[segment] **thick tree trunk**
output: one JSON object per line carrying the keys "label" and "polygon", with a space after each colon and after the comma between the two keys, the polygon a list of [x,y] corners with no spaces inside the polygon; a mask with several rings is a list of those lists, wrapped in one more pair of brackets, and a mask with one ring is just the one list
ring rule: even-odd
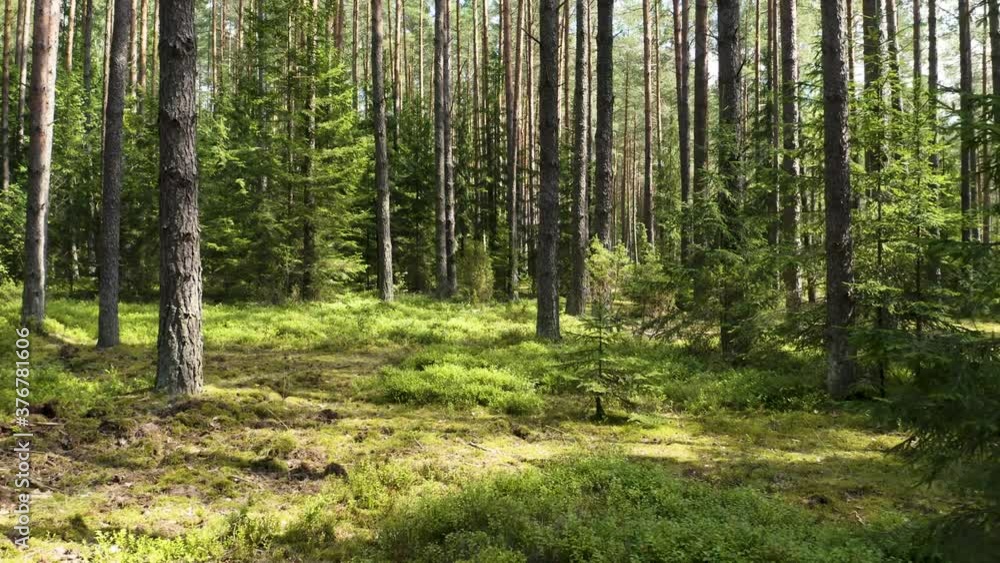
{"label": "thick tree trunk", "polygon": [[47,228],[51,167],[59,27],[59,0],[36,0],[34,19],[32,58],[30,109],[30,130],[28,164],[25,272],[22,307],[22,325],[40,331],[45,315]]}
{"label": "thick tree trunk", "polygon": [[131,0],[116,0],[111,45],[108,86],[108,100],[104,117],[104,143],[102,177],[101,264],[100,276],[98,338],[97,346],[102,349],[119,345],[119,324],[118,309],[119,287],[119,246],[121,211],[121,191],[123,179],[123,120],[127,72],[128,40],[128,29],[131,19]]}
{"label": "thick tree trunk", "polygon": [[571,281],[566,303],[566,310],[569,315],[583,315],[588,299],[588,273],[586,267],[589,239],[588,208],[588,166],[586,150],[587,118],[583,101],[589,94],[586,88],[585,52],[587,43],[584,0],[576,0],[575,80],[573,105],[574,129],[572,169],[573,194],[572,213]]}
{"label": "thick tree trunk", "polygon": [[688,85],[690,60],[688,42],[688,28],[689,0],[673,0],[673,33],[675,64],[675,79],[678,117],[680,193],[681,205],[680,248],[682,265],[689,265],[691,237],[691,222],[690,217],[691,195],[690,142],[690,114]]}
{"label": "thick tree trunk", "polygon": [[653,164],[653,121],[654,111],[652,95],[653,91],[652,79],[655,75],[652,65],[655,64],[653,60],[650,0],[643,0],[643,16],[644,98],[644,145],[642,211],[642,221],[646,231],[646,240],[652,244],[655,239]]}
{"label": "thick tree trunk", "polygon": [[597,0],[597,57],[596,102],[595,161],[595,208],[594,213],[595,233],[607,248],[611,248],[612,167],[613,149],[613,107],[614,103],[613,80],[613,0]]}
{"label": "thick tree trunk", "polygon": [[827,328],[828,368],[826,382],[829,393],[838,400],[849,395],[856,380],[856,370],[848,332],[854,324],[855,301],[851,287],[854,283],[853,264],[853,244],[850,227],[852,203],[848,127],[848,86],[843,44],[844,17],[842,1],[823,2],[821,9],[824,116],[824,167],[826,240]]}
{"label": "thick tree trunk", "polygon": [[560,338],[558,289],[559,285],[558,264],[559,220],[559,127],[558,103],[559,71],[557,56],[558,52],[558,0],[539,0],[539,49],[540,57],[539,80],[539,114],[540,172],[541,176],[539,208],[540,212],[539,243],[536,271],[538,292],[536,332],[539,337],[554,340]]}
{"label": "thick tree trunk", "polygon": [[378,285],[380,298],[384,301],[392,301],[394,297],[392,255],[392,245],[390,233],[390,196],[388,150],[386,124],[386,109],[384,79],[382,0],[372,0],[372,74],[373,78],[372,93],[375,148],[376,216]]}
{"label": "thick tree trunk", "polygon": [[796,0],[780,0],[781,8],[781,50],[783,54],[782,71],[782,81],[783,163],[782,215],[781,220],[783,245],[790,256],[782,272],[786,299],[786,308],[793,311],[799,308],[802,300],[802,287],[798,261],[800,249],[799,225],[801,197],[799,193],[798,126],[799,120],[797,30]]}
{"label": "thick tree trunk", "polygon": [[199,393],[203,385],[202,290],[198,196],[198,177],[196,144],[197,118],[197,60],[194,0],[161,0],[159,123],[160,151],[159,172],[160,210],[160,305],[156,388],[172,395]]}
{"label": "thick tree trunk", "polygon": [[962,217],[961,234],[962,242],[970,242],[972,238],[972,182],[974,150],[973,131],[973,88],[971,42],[971,18],[969,0],[958,0],[960,68],[960,120],[961,124],[960,147],[961,162],[960,171],[960,192]]}
{"label": "thick tree trunk", "polygon": [[[741,52],[739,43],[740,15],[740,0],[718,0],[719,103],[719,123],[725,139],[720,145],[719,171],[727,188],[719,194],[719,207],[726,229],[722,236],[722,247],[738,253],[743,247],[742,220],[745,179],[742,165],[741,96]],[[738,359],[749,349],[749,334],[742,325],[745,320],[743,293],[738,281],[723,281],[722,300],[723,310],[720,329],[720,341],[723,354],[730,359]]]}

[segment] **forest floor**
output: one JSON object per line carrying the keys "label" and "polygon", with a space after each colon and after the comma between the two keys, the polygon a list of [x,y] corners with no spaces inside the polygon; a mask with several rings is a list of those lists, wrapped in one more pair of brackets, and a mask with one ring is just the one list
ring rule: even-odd
{"label": "forest floor", "polygon": [[[900,558],[926,518],[952,505],[943,487],[919,485],[917,474],[888,451],[905,436],[875,423],[867,404],[831,406],[821,395],[822,361],[817,354],[785,352],[737,371],[672,343],[636,343],[631,363],[657,385],[655,405],[631,416],[613,409],[609,421],[591,421],[592,401],[559,384],[570,344],[542,344],[533,339],[533,304],[474,306],[407,296],[388,306],[364,295],[348,295],[331,302],[277,306],[205,306],[205,393],[172,403],[153,392],[157,315],[155,303],[122,305],[122,347],[109,351],[95,350],[97,309],[94,302],[55,298],[48,307],[47,336],[32,337],[33,496],[30,551],[22,555],[6,540],[0,547],[2,560],[59,561],[574,561],[879,561]],[[0,480],[4,483],[0,526],[12,536],[12,376],[5,375],[0,393],[3,439]],[[0,287],[1,359],[10,366],[19,292]],[[564,319],[564,333],[580,330],[574,319]]]}

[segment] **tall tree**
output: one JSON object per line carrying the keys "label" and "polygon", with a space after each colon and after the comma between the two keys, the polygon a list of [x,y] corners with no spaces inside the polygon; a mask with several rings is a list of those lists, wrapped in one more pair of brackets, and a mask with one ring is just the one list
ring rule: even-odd
{"label": "tall tree", "polygon": [[588,133],[587,116],[584,105],[585,98],[589,96],[586,86],[585,52],[588,41],[586,33],[585,10],[584,0],[576,0],[576,11],[575,79],[574,83],[573,120],[574,133],[573,140],[572,173],[572,212],[571,281],[566,303],[567,314],[580,315],[584,312],[588,298],[588,275],[586,264],[589,236],[588,211],[588,158],[586,144],[586,137]]}
{"label": "tall tree", "polygon": [[12,43],[11,39],[12,23],[12,9],[14,0],[5,0],[4,6],[2,68],[2,87],[2,93],[0,93],[0,145],[2,153],[2,163],[0,163],[0,194],[4,193],[9,188],[11,180],[10,171],[11,160],[10,139],[10,105],[9,101],[10,95],[11,59]]}
{"label": "tall tree", "polygon": [[[707,65],[708,43],[708,0],[695,0],[695,58],[694,81],[693,160],[693,197],[695,209],[704,204],[707,196],[708,124],[708,82]],[[698,243],[705,242],[698,239]]]}
{"label": "tall tree", "polygon": [[392,254],[392,244],[390,232],[390,195],[384,75],[383,30],[383,13],[382,0],[372,0],[372,40],[371,44],[372,68],[372,95],[375,150],[376,216],[378,286],[380,298],[384,301],[392,301],[394,296]]}
{"label": "tall tree", "polygon": [[160,0],[159,154],[160,300],[156,388],[172,395],[199,393],[203,385],[202,289],[198,195],[198,175],[196,142],[197,120],[197,56],[194,0]]}
{"label": "tall tree", "polygon": [[958,0],[960,68],[960,156],[961,160],[960,171],[960,192],[962,217],[961,232],[962,242],[972,241],[972,220],[971,216],[973,187],[972,183],[974,150],[973,135],[973,104],[972,100],[973,90],[971,39],[971,12],[968,0]]}
{"label": "tall tree", "polygon": [[643,170],[642,219],[645,227],[647,241],[651,243],[655,240],[653,166],[653,128],[654,106],[652,81],[655,75],[653,68],[655,61],[653,60],[650,0],[643,0],[643,20],[644,94],[644,151]]}
{"label": "tall tree", "polygon": [[73,69],[73,61],[76,15],[76,0],[69,0],[68,5],[67,24],[65,50],[65,62],[66,70],[71,72]]}
{"label": "tall tree", "polygon": [[450,31],[448,23],[449,0],[435,0],[435,47],[434,92],[436,176],[437,181],[436,236],[437,245],[436,252],[437,286],[438,295],[442,298],[450,298],[453,294],[450,278],[451,263],[453,249],[449,248],[452,231],[449,226],[449,199],[452,177],[451,169],[450,120],[451,106],[449,60],[449,37]]}
{"label": "tall tree", "polygon": [[688,27],[689,0],[673,0],[673,34],[675,65],[675,78],[678,118],[680,191],[681,205],[680,248],[682,265],[688,264],[691,231],[690,218],[691,189],[690,154],[690,116],[688,83],[690,62],[687,31]]}
{"label": "tall tree", "polygon": [[798,263],[798,255],[800,248],[799,228],[800,206],[799,186],[798,133],[799,122],[798,81],[797,19],[796,0],[780,0],[781,50],[783,54],[781,90],[782,94],[783,170],[783,187],[781,195],[782,211],[781,223],[782,229],[782,241],[790,256],[782,272],[786,298],[786,307],[790,310],[796,310],[802,301],[802,286]]}
{"label": "tall tree", "polygon": [[119,245],[121,214],[121,196],[123,165],[123,151],[122,142],[128,50],[128,29],[131,19],[131,0],[116,0],[111,41],[111,55],[108,84],[108,102],[105,109],[104,143],[102,177],[101,262],[99,295],[98,348],[113,347],[119,345],[119,322],[118,309],[119,287]]}
{"label": "tall tree", "polygon": [[52,162],[53,128],[58,47],[60,6],[59,0],[36,0],[35,7],[32,57],[30,111],[30,130],[28,164],[27,200],[25,279],[23,291],[22,312],[22,324],[34,329],[40,329],[45,315],[47,221]]}
{"label": "tall tree", "polygon": [[19,7],[16,60],[18,68],[18,87],[17,126],[14,142],[13,158],[18,159],[20,153],[22,140],[25,133],[24,129],[26,120],[25,113],[28,102],[28,60],[30,55],[29,48],[31,41],[32,14],[33,0],[20,0]]}
{"label": "tall tree", "polygon": [[854,282],[853,263],[853,242],[851,234],[851,210],[852,204],[848,126],[848,84],[843,43],[844,21],[843,1],[837,0],[822,3],[821,10],[824,119],[824,174],[825,196],[827,309],[827,335],[828,367],[826,381],[829,393],[836,399],[844,398],[849,394],[856,379],[856,371],[848,333],[854,322],[855,304],[852,287]]}
{"label": "tall tree", "polygon": [[[1000,2],[996,0],[988,0],[988,11],[991,58],[991,68],[992,96],[991,110],[994,123],[1000,123]],[[996,186],[1000,184],[1000,174],[994,173],[990,174],[991,183],[985,187],[983,204],[984,212],[982,239],[983,244],[990,244],[992,231],[992,217],[995,212],[992,209],[991,191],[996,190]]]}
{"label": "tall tree", "polygon": [[558,277],[559,213],[559,118],[558,112],[559,84],[558,47],[558,0],[539,0],[539,101],[539,131],[541,183],[539,193],[540,223],[536,271],[537,279],[537,313],[536,332],[539,337],[549,339],[560,339]]}
{"label": "tall tree", "polygon": [[300,297],[305,300],[315,299],[318,294],[315,282],[317,263],[316,238],[316,230],[314,213],[315,205],[315,196],[313,192],[313,156],[316,152],[317,143],[316,116],[316,100],[317,94],[316,77],[317,71],[316,38],[318,34],[319,10],[319,0],[312,0],[305,31],[307,88],[304,111],[306,118],[306,128],[305,135],[308,148],[302,155],[302,179],[303,193],[301,273],[300,282]]}
{"label": "tall tree", "polygon": [[[881,23],[882,15],[881,4],[882,0],[863,0],[862,11],[864,82],[864,86],[869,103],[881,106],[882,92],[882,57],[881,48],[882,42]],[[876,175],[881,171],[883,156],[879,141],[867,148],[865,156],[865,171],[871,175]]]}
{"label": "tall tree", "polygon": [[518,236],[518,193],[517,180],[518,158],[518,102],[520,95],[515,89],[516,73],[514,58],[512,54],[511,23],[511,0],[503,0],[502,5],[502,48],[505,71],[505,97],[507,108],[506,116],[507,150],[506,173],[507,193],[508,247],[508,296],[512,301],[518,298],[519,275],[518,270],[518,251],[520,242]]}
{"label": "tall tree", "polygon": [[612,137],[614,96],[613,91],[613,0],[597,0],[597,56],[596,101],[595,160],[595,208],[594,213],[595,233],[606,247],[611,248],[611,217],[613,141]]}
{"label": "tall tree", "polygon": [[[721,215],[725,224],[725,232],[721,234],[722,247],[728,250],[739,252],[743,241],[741,220],[745,181],[741,159],[742,149],[741,115],[742,111],[741,94],[742,89],[741,68],[742,57],[739,43],[740,15],[740,0],[718,0],[719,125],[724,137],[720,145],[719,170],[726,187],[719,194]],[[720,340],[723,354],[735,360],[747,350],[748,334],[742,328],[744,308],[742,290],[738,281],[728,280],[723,283],[721,331]]]}

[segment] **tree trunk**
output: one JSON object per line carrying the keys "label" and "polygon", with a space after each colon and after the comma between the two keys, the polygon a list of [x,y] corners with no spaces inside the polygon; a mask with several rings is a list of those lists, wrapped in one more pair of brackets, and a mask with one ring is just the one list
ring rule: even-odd
{"label": "tree trunk", "polygon": [[449,49],[448,0],[435,0],[435,71],[434,76],[435,98],[435,150],[437,166],[437,205],[436,209],[437,265],[437,290],[440,298],[450,298],[452,295],[449,272],[451,259],[449,218],[450,166],[450,120]]}
{"label": "tree trunk", "polygon": [[781,0],[781,50],[783,54],[782,71],[782,79],[783,163],[782,215],[781,219],[783,244],[790,256],[783,270],[782,277],[784,282],[786,298],[786,308],[791,311],[797,310],[802,300],[802,287],[798,262],[800,249],[799,226],[801,197],[799,193],[798,126],[799,121],[798,84],[797,23],[796,0]]}
{"label": "tree trunk", "polygon": [[652,95],[653,91],[652,79],[655,75],[652,67],[653,62],[650,0],[643,0],[643,26],[644,88],[644,155],[643,168],[642,219],[646,232],[646,239],[651,245],[655,239],[653,164],[653,116],[654,112]]}
{"label": "tree trunk", "polygon": [[317,70],[316,37],[318,33],[317,25],[319,14],[319,0],[312,0],[305,39],[307,60],[305,72],[307,76],[307,93],[305,101],[304,113],[306,118],[306,137],[307,149],[302,156],[303,207],[302,216],[302,251],[301,260],[302,268],[300,282],[300,298],[307,301],[315,299],[319,294],[315,284],[316,265],[317,261],[315,223],[314,219],[315,197],[313,193],[313,159],[316,152],[316,78]]}
{"label": "tree trunk", "polygon": [[849,395],[856,380],[855,365],[848,332],[854,324],[855,302],[852,287],[854,282],[853,265],[853,243],[850,230],[852,199],[851,189],[848,126],[848,86],[843,44],[844,17],[842,1],[823,2],[821,9],[824,116],[824,169],[826,237],[827,331],[828,367],[826,380],[828,392],[837,400]]}
{"label": "tree trunk", "polygon": [[147,91],[147,56],[148,34],[148,20],[149,0],[140,0],[141,4],[140,19],[138,59],[137,66],[137,86],[136,91],[139,98],[139,112],[142,113],[142,102],[146,95]]}
{"label": "tree trunk", "polygon": [[506,103],[507,157],[506,164],[508,239],[508,297],[512,302],[518,299],[519,274],[518,255],[519,244],[518,231],[518,190],[517,186],[518,138],[517,106],[519,94],[515,89],[515,72],[512,51],[511,26],[510,20],[511,0],[505,0],[502,4],[502,49],[505,72],[505,99]]}
{"label": "tree trunk", "polygon": [[156,388],[172,395],[199,393],[203,385],[202,290],[199,221],[196,137],[197,125],[197,62],[194,0],[160,0],[160,16],[159,169],[160,213],[160,305]]}
{"label": "tree trunk", "polygon": [[[694,190],[693,196],[695,209],[700,214],[707,198],[708,131],[708,76],[707,72],[708,36],[708,0],[695,0],[695,49],[694,94],[693,186]],[[700,245],[704,245],[703,233],[696,242]]]}
{"label": "tree trunk", "polygon": [[[131,48],[129,61],[130,77],[129,87],[134,90],[138,77],[137,73],[138,51],[138,22],[139,0],[132,0],[131,8],[132,10],[132,16],[130,30],[130,44]],[[215,59],[215,0],[211,0],[212,15],[211,18],[212,29],[211,38],[211,57],[209,61],[210,74],[212,72]],[[212,83],[214,94],[214,79]]]}
{"label": "tree trunk", "polygon": [[611,249],[611,218],[613,137],[613,107],[614,103],[613,82],[613,0],[597,0],[597,55],[595,157],[595,233],[607,248]]}
{"label": "tree trunk", "polygon": [[119,296],[119,246],[121,211],[121,192],[123,177],[123,154],[122,141],[128,49],[128,28],[131,18],[131,0],[116,0],[111,45],[108,86],[108,101],[105,111],[104,143],[102,177],[101,262],[99,294],[99,326],[97,347],[102,348],[114,347],[120,343],[119,334],[118,300]]}
{"label": "tree trunk", "polygon": [[560,338],[558,285],[559,201],[559,138],[558,89],[559,85],[558,48],[558,0],[539,0],[539,49],[540,57],[539,80],[539,117],[540,169],[541,181],[539,195],[540,225],[536,272],[538,288],[536,334],[542,338],[556,340]]}
{"label": "tree trunk", "polygon": [[56,76],[58,52],[59,20],[59,0],[37,0],[35,8],[32,59],[30,111],[30,131],[28,165],[25,274],[22,308],[22,324],[34,330],[41,330],[45,314],[47,220],[51,174]]}
{"label": "tree trunk", "polygon": [[13,0],[5,0],[4,9],[3,31],[2,92],[0,96],[0,145],[2,152],[2,163],[0,163],[0,194],[4,193],[9,189],[11,181],[10,171],[11,163],[10,136],[10,107],[9,100],[10,96],[11,56],[12,44],[11,40]]}
{"label": "tree trunk", "polygon": [[92,94],[93,69],[92,64],[92,40],[94,15],[93,6],[93,0],[85,0],[84,24],[83,37],[83,85],[85,100],[85,111],[87,111],[87,121],[89,127],[92,124],[89,108]]}
{"label": "tree trunk", "polygon": [[972,219],[971,215],[972,201],[972,184],[974,143],[973,136],[973,85],[972,70],[970,8],[968,0],[958,0],[960,68],[960,109],[961,133],[960,152],[961,156],[960,189],[962,219],[961,234],[963,242],[970,242],[972,238]]}
{"label": "tree trunk", "polygon": [[891,75],[890,86],[891,98],[893,103],[893,107],[898,111],[902,111],[901,79],[899,71],[899,55],[897,31],[897,18],[896,13],[895,0],[885,0],[888,64]]}
{"label": "tree trunk", "polygon": [[392,255],[392,245],[390,233],[390,196],[388,151],[387,144],[385,91],[384,82],[382,0],[372,0],[372,85],[373,119],[375,146],[375,176],[377,197],[376,211],[378,286],[380,298],[384,301],[392,301],[394,297]]}
{"label": "tree trunk", "polygon": [[[30,55],[30,50],[33,7],[33,0],[21,0],[20,5],[18,26],[19,26],[18,36],[17,63],[19,69],[18,80],[17,128],[14,140],[13,158],[15,162],[19,159],[23,140],[25,135],[26,114],[25,113],[28,101],[28,59]],[[12,168],[17,169],[16,163]]]}
{"label": "tree trunk", "polygon": [[[718,7],[719,101],[719,122],[726,139],[720,145],[719,171],[727,188],[719,194],[720,203],[719,208],[727,231],[722,236],[723,248],[739,253],[743,248],[742,220],[745,179],[742,165],[741,98],[742,83],[740,71],[742,56],[739,44],[740,14],[740,0],[719,0]],[[742,325],[745,319],[742,289],[737,281],[728,280],[723,283],[722,298],[723,311],[720,330],[720,340],[723,354],[730,359],[738,359],[749,349],[749,334]]]}
{"label": "tree trunk", "polygon": [[[781,136],[779,129],[780,114],[778,109],[779,85],[778,51],[779,47],[778,30],[778,0],[768,0],[767,8],[768,12],[768,23],[767,38],[768,50],[766,78],[768,83],[767,101],[765,107],[770,152],[767,160],[769,169],[777,171],[779,164],[779,145]],[[781,203],[778,177],[768,181],[768,189],[766,197],[768,217],[767,232],[769,246],[776,249],[780,242],[781,224],[779,215]]]}
{"label": "tree trunk", "polygon": [[[991,59],[991,78],[993,94],[991,108],[994,123],[1000,123],[1000,2],[996,0],[988,0],[988,10]],[[990,174],[991,182],[985,187],[983,204],[984,214],[982,240],[983,244],[991,244],[992,222],[993,213],[991,192],[1000,184],[1000,174],[994,173]]]}
{"label": "tree trunk", "polygon": [[66,70],[71,72],[73,68],[73,57],[76,16],[76,0],[69,0],[67,25],[66,38],[66,49],[65,60]]}
{"label": "tree trunk", "polygon": [[680,198],[681,202],[680,248],[682,265],[689,265],[691,237],[690,207],[691,203],[690,138],[690,116],[688,83],[689,77],[688,19],[689,7],[689,0],[673,0],[673,21],[674,31],[673,35],[675,62],[675,80],[677,100],[679,147]]}
{"label": "tree trunk", "polygon": [[573,191],[572,214],[572,239],[571,256],[572,270],[570,287],[566,303],[566,313],[573,315],[583,315],[588,299],[588,273],[586,268],[589,240],[588,207],[588,164],[586,151],[587,119],[584,99],[589,96],[586,87],[585,51],[587,43],[584,0],[576,0],[576,29],[574,97],[573,104],[574,131],[572,173]]}

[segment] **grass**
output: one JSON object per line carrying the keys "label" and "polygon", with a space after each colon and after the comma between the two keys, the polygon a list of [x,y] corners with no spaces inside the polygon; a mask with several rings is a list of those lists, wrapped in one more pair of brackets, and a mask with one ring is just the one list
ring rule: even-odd
{"label": "grass", "polygon": [[[47,336],[32,337],[32,388],[35,478],[31,550],[20,555],[9,542],[0,543],[0,560],[52,560],[67,551],[97,561],[622,561],[625,554],[644,561],[868,561],[904,559],[915,550],[914,529],[955,502],[941,487],[915,487],[917,476],[886,451],[903,438],[891,428],[880,428],[860,409],[827,404],[821,393],[822,366],[813,355],[783,352],[736,370],[671,344],[641,341],[617,351],[652,384],[641,412],[614,411],[610,422],[590,421],[591,402],[566,383],[562,367],[571,345],[541,343],[533,339],[534,311],[529,304],[469,306],[407,295],[390,306],[356,293],[331,302],[287,305],[205,305],[206,389],[200,397],[172,401],[151,391],[155,373],[156,307],[152,304],[123,304],[121,348],[96,351],[96,303],[55,298],[48,306]],[[17,289],[0,287],[0,334],[12,335],[17,322]],[[4,438],[0,477],[10,483],[13,464],[9,436]],[[14,388],[0,389],[4,423],[9,422]],[[0,358],[8,366],[14,351],[5,343]],[[10,529],[12,514],[1,512],[0,526]],[[565,318],[566,333],[580,329],[573,319]]]}

